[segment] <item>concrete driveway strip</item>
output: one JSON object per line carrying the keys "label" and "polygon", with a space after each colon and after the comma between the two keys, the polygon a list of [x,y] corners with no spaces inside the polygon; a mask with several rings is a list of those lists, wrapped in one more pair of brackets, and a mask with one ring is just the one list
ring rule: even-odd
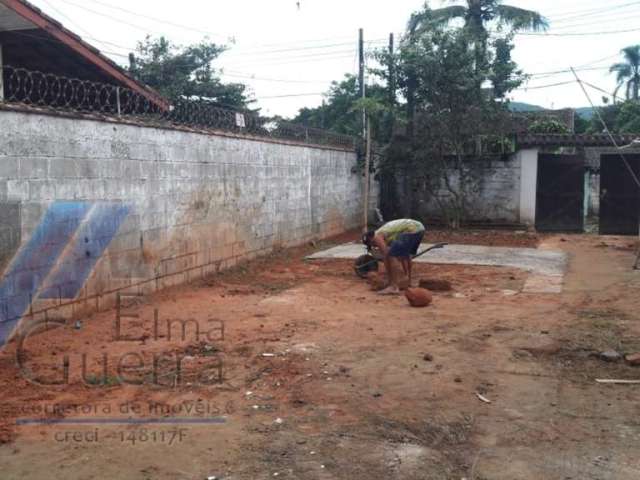
{"label": "concrete driveway strip", "polygon": [[[529,272],[531,276],[525,285],[524,292],[533,293],[558,293],[562,291],[562,285],[568,262],[568,254],[560,251],[525,248],[496,247],[469,245],[448,245],[442,249],[434,250],[414,260],[421,263],[493,266],[517,268]],[[348,243],[306,257],[311,260],[318,259],[355,259],[365,253],[363,246],[356,243]],[[423,244],[420,250],[427,248],[432,245]]]}

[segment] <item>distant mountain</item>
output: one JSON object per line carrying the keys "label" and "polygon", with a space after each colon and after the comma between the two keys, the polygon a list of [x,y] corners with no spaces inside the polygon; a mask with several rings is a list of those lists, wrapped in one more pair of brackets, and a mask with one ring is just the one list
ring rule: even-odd
{"label": "distant mountain", "polygon": [[590,120],[594,115],[594,111],[593,111],[592,107],[581,107],[583,108],[578,108],[576,109],[576,113],[586,120]]}
{"label": "distant mountain", "polygon": [[526,112],[541,111],[545,110],[544,108],[536,105],[519,102],[510,102],[509,105],[510,110],[514,112]]}
{"label": "distant mountain", "polygon": [[[542,111],[546,109],[537,105],[520,102],[512,102],[509,104],[511,111],[516,112],[531,112]],[[578,108],[575,108],[576,113],[585,120],[589,120],[593,117],[594,113],[592,107],[582,107]]]}

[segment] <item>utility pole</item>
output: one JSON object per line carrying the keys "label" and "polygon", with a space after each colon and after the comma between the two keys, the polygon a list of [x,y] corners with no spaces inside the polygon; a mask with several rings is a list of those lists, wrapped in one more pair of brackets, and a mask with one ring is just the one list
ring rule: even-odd
{"label": "utility pole", "polygon": [[370,176],[371,154],[371,126],[369,121],[366,128],[366,142],[365,165],[364,195],[364,230],[362,231],[367,231],[369,227],[369,221],[370,185]]}
{"label": "utility pole", "polygon": [[[364,222],[363,231],[368,230],[369,192],[370,180],[369,176],[370,162],[370,131],[368,127],[366,108],[364,104],[362,106],[362,138],[365,149],[365,156],[364,189]],[[359,79],[360,97],[363,101],[366,97],[365,74],[364,34],[362,27],[359,31]]]}
{"label": "utility pole", "polygon": [[[406,84],[407,96],[406,100],[408,121],[407,124],[407,133],[410,141],[413,143],[415,131],[415,98],[417,83],[415,68],[411,63],[408,68]],[[409,32],[408,39],[411,45],[414,46],[416,41],[416,34],[415,27],[412,27]]]}
{"label": "utility pole", "polygon": [[[364,42],[364,32],[362,28],[359,31],[359,80],[360,96],[363,101],[366,97],[365,76],[365,65]],[[366,126],[367,122],[366,117],[366,110],[363,104],[362,113],[362,135],[363,141],[366,141]]]}
{"label": "utility pole", "polygon": [[389,39],[389,57],[388,72],[389,104],[391,108],[388,117],[388,140],[390,141],[393,136],[395,125],[395,115],[394,110],[396,102],[396,77],[394,55],[395,48],[394,33],[391,33]]}
{"label": "utility pole", "polygon": [[395,65],[393,55],[394,57],[395,48],[394,33],[391,33],[389,39],[389,63],[388,67],[389,71],[389,92],[391,105],[395,105],[396,99],[396,78]]}
{"label": "utility pole", "polygon": [[4,87],[3,80],[4,76],[3,63],[3,48],[1,42],[0,45],[0,102],[4,101]]}

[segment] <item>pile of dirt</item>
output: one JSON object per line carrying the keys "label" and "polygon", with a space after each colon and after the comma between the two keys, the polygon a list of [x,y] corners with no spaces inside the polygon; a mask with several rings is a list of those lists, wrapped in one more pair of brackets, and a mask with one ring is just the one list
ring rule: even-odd
{"label": "pile of dirt", "polygon": [[451,282],[447,280],[428,278],[426,279],[421,279],[419,283],[419,287],[434,292],[448,292],[453,290]]}
{"label": "pile of dirt", "polygon": [[436,243],[445,242],[452,244],[491,246],[529,248],[536,248],[541,240],[539,234],[523,231],[514,232],[512,231],[488,230],[468,230],[460,231],[441,229],[428,229],[423,242],[430,243]]}

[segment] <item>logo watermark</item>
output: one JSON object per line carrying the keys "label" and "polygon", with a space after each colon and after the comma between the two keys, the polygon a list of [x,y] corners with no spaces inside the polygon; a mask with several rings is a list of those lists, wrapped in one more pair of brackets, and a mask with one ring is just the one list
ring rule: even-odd
{"label": "logo watermark", "polygon": [[118,300],[112,331],[112,347],[109,352],[96,353],[78,352],[59,355],[50,351],[53,360],[41,362],[42,351],[30,347],[31,341],[40,334],[68,326],[66,321],[49,320],[32,323],[17,336],[16,364],[22,376],[33,384],[45,387],[68,385],[80,381],[86,385],[96,387],[111,387],[116,385],[151,386],[173,388],[183,386],[214,386],[224,383],[224,360],[220,347],[225,338],[225,321],[212,318],[206,320],[162,318],[158,309],[154,309],[153,318],[146,322],[138,315],[123,314],[122,305]]}

